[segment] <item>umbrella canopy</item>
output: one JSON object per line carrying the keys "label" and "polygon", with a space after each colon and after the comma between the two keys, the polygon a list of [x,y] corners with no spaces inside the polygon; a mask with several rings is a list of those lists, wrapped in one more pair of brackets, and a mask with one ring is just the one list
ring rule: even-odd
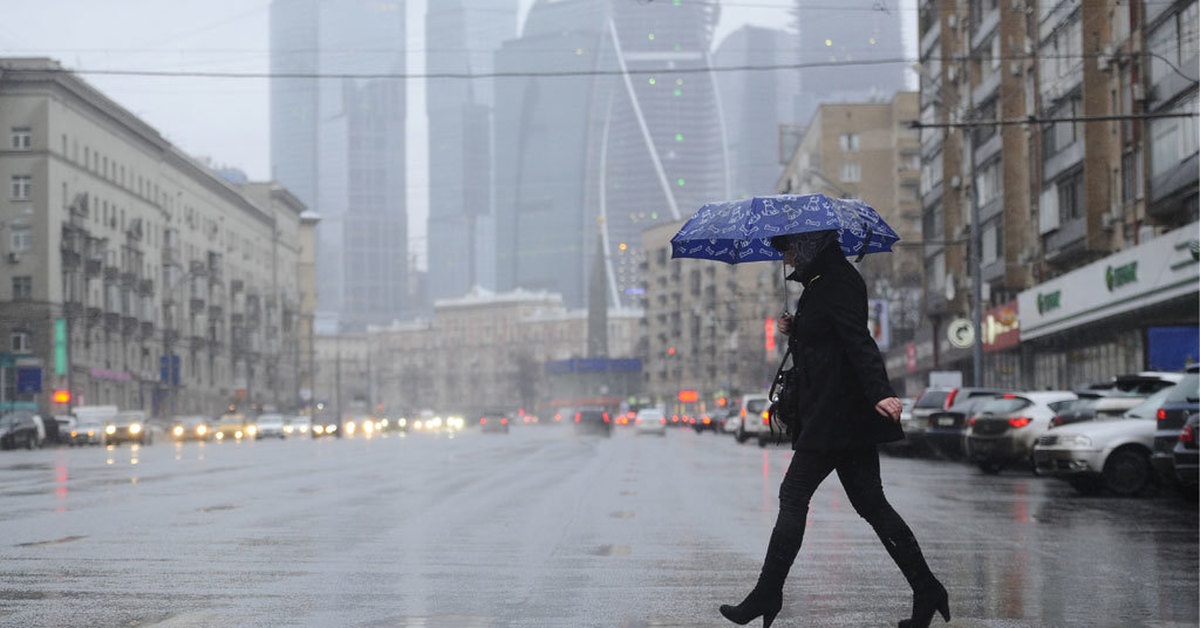
{"label": "umbrella canopy", "polygon": [[899,236],[880,216],[877,211],[859,200],[831,198],[822,194],[767,196],[705,204],[689,219],[672,239],[672,258],[709,259],[733,264],[755,261],[782,260],[783,254],[770,246],[770,239],[776,236],[836,229],[843,253],[848,256],[879,252],[889,252]]}

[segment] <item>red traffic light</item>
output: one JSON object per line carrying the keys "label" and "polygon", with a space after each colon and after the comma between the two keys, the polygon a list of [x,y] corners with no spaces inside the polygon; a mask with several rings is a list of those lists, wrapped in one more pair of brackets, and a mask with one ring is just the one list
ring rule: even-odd
{"label": "red traffic light", "polygon": [[694,402],[698,401],[699,396],[697,390],[681,390],[678,394],[678,400],[685,403],[690,402]]}
{"label": "red traffic light", "polygon": [[62,404],[69,403],[71,399],[70,391],[66,390],[56,390],[53,394],[53,402]]}

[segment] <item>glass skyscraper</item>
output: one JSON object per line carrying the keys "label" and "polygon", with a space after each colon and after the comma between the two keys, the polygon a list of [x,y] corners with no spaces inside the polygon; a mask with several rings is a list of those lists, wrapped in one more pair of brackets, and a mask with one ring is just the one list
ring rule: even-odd
{"label": "glass skyscraper", "polygon": [[413,307],[408,298],[408,261],[405,160],[405,86],[402,78],[378,76],[405,72],[405,20],[403,3],[367,0],[273,0],[270,15],[271,57],[271,144],[272,175],[321,216],[317,237],[318,325],[328,329],[355,330],[409,316]]}

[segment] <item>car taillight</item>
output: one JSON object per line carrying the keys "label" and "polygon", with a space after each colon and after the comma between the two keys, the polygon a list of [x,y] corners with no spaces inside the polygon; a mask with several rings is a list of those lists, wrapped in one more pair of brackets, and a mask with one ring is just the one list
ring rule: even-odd
{"label": "car taillight", "polygon": [[1189,425],[1185,425],[1180,435],[1179,440],[1180,443],[1186,443],[1188,444],[1195,443],[1195,436],[1193,428]]}
{"label": "car taillight", "polygon": [[636,416],[635,412],[633,412],[631,411],[626,414],[627,418],[635,418]]}
{"label": "car taillight", "polygon": [[482,425],[486,425],[487,421],[486,418],[481,418],[480,420],[480,424]]}
{"label": "car taillight", "polygon": [[1021,428],[1026,426],[1031,423],[1032,419],[1027,417],[1019,417],[1015,418],[1009,418],[1008,421],[1009,425],[1014,428]]}
{"label": "car taillight", "polygon": [[503,425],[507,425],[508,421],[507,418],[502,418],[501,420],[501,424]]}
{"label": "car taillight", "polygon": [[763,411],[762,414],[763,424],[765,425],[769,425],[770,415],[769,416],[769,411]]}
{"label": "car taillight", "polygon": [[956,387],[948,394],[944,403],[944,409],[949,409],[953,405],[955,397],[958,393],[958,389]]}
{"label": "car taillight", "polygon": [[1055,415],[1050,422],[1051,427],[1055,427],[1063,425],[1063,418],[1059,415]]}
{"label": "car taillight", "polygon": [[1166,413],[1165,409],[1160,408],[1157,412],[1156,416],[1158,421],[1164,421],[1166,418]]}
{"label": "car taillight", "polygon": [[635,422],[638,424],[640,424],[642,421],[640,417],[639,417],[635,419]]}
{"label": "car taillight", "polygon": [[971,417],[968,421],[969,425],[974,426],[976,423],[976,417]]}
{"label": "car taillight", "polygon": [[580,422],[581,413],[577,413],[575,416],[574,421],[576,422]]}
{"label": "car taillight", "polygon": [[666,423],[666,419],[667,418],[663,417],[660,419],[660,423],[665,425]]}
{"label": "car taillight", "polygon": [[747,412],[745,408],[740,409],[740,418],[745,419]]}
{"label": "car taillight", "polygon": [[603,421],[606,423],[610,422],[610,418],[607,412],[603,412]]}

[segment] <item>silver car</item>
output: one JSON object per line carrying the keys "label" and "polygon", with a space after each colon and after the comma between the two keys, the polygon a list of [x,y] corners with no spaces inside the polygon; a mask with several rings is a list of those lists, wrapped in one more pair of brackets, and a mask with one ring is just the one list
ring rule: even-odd
{"label": "silver car", "polygon": [[1077,398],[1076,393],[1068,391],[1036,391],[1002,395],[984,403],[970,420],[967,430],[967,458],[986,473],[997,473],[1006,466],[1015,462],[1031,461],[1037,438],[1049,430],[1051,421],[1056,412],[1049,405],[1055,402]]}

